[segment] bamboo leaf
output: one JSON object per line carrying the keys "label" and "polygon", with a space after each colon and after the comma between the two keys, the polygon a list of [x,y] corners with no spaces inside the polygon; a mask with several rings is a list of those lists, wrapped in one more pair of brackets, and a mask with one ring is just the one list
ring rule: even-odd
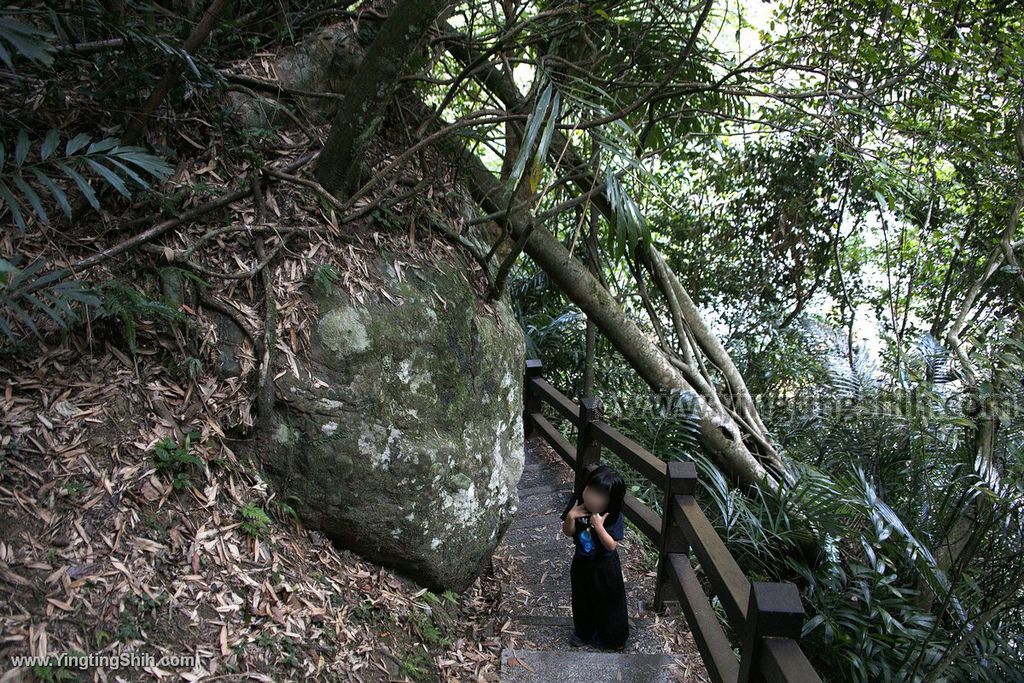
{"label": "bamboo leaf", "polygon": [[524,137],[515,163],[509,178],[509,190],[513,190],[518,184],[525,170],[526,165],[532,154],[533,145],[542,124],[550,103],[553,91],[553,86],[550,82],[542,92],[528,120]]}

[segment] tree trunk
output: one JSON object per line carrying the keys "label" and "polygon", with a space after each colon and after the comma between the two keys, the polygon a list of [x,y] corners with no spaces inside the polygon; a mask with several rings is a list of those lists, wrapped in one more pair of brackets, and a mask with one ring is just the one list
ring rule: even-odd
{"label": "tree trunk", "polygon": [[[585,358],[582,397],[593,397],[595,388],[596,326],[587,316],[585,334]],[[585,239],[585,252],[587,256],[586,263],[591,273],[597,278],[601,280],[601,284],[607,289],[607,284],[602,278],[597,239],[598,223],[599,219],[595,210],[585,208],[580,211],[586,211],[589,230]]]}
{"label": "tree trunk", "polygon": [[[135,144],[142,136],[152,116],[170,91],[179,82],[181,75],[181,65],[176,57],[169,60],[167,69],[161,79],[153,89],[137,115],[130,121],[121,137],[121,142],[126,145]],[[182,46],[182,50],[187,53],[194,53],[200,48],[223,15],[231,6],[232,0],[213,0]]]}
{"label": "tree trunk", "polygon": [[354,76],[334,119],[316,168],[317,178],[323,187],[340,198],[350,194],[358,181],[364,153],[382,121],[387,105],[395,93],[400,77],[416,69],[424,60],[422,49],[431,26],[451,3],[439,0],[399,0],[370,45]]}

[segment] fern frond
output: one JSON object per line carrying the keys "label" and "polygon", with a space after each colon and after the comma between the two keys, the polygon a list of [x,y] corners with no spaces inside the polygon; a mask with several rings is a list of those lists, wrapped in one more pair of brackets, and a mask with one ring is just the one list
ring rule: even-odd
{"label": "fern frond", "polygon": [[122,330],[132,352],[137,352],[137,320],[146,317],[155,317],[177,321],[185,320],[185,315],[176,308],[161,301],[151,299],[132,285],[116,280],[101,284],[97,291],[100,297],[97,319],[118,319],[122,325]]}

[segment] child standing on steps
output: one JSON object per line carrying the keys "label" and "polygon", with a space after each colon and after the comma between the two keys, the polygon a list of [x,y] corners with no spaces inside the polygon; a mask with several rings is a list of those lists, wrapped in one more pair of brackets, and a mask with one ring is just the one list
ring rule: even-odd
{"label": "child standing on steps", "polygon": [[624,480],[617,471],[606,465],[600,465],[588,473],[581,492],[573,495],[561,516],[563,534],[573,537],[575,549],[570,568],[571,600],[574,632],[570,640],[571,645],[578,646],[588,642],[599,649],[622,649],[629,634],[626,595],[617,545],[624,535],[622,508],[625,492]]}

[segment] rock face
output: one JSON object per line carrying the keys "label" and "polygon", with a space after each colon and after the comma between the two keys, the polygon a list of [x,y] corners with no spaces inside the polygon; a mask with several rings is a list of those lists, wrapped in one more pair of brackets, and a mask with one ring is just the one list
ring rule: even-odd
{"label": "rock face", "polygon": [[382,261],[377,264],[389,295],[399,302],[358,303],[341,291],[317,295],[318,316],[307,367],[313,378],[298,380],[289,372],[278,379],[275,424],[265,426],[266,437],[256,455],[267,474],[306,524],[322,531],[334,541],[368,559],[394,568],[433,590],[463,591],[485,567],[518,505],[517,487],[524,461],[521,415],[524,337],[508,304],[498,301],[495,314],[484,309],[460,268],[441,263],[397,273]]}
{"label": "rock face", "polygon": [[[323,27],[295,46],[285,50],[273,61],[273,72],[278,83],[284,88],[304,93],[343,93],[362,56],[362,43],[370,39],[354,31],[349,21]],[[293,123],[282,112],[282,108],[273,97],[233,91],[227,94],[236,114],[247,124],[254,127],[279,129]],[[329,121],[337,106],[337,99],[307,95],[294,95],[305,111],[312,119],[324,122]]]}

